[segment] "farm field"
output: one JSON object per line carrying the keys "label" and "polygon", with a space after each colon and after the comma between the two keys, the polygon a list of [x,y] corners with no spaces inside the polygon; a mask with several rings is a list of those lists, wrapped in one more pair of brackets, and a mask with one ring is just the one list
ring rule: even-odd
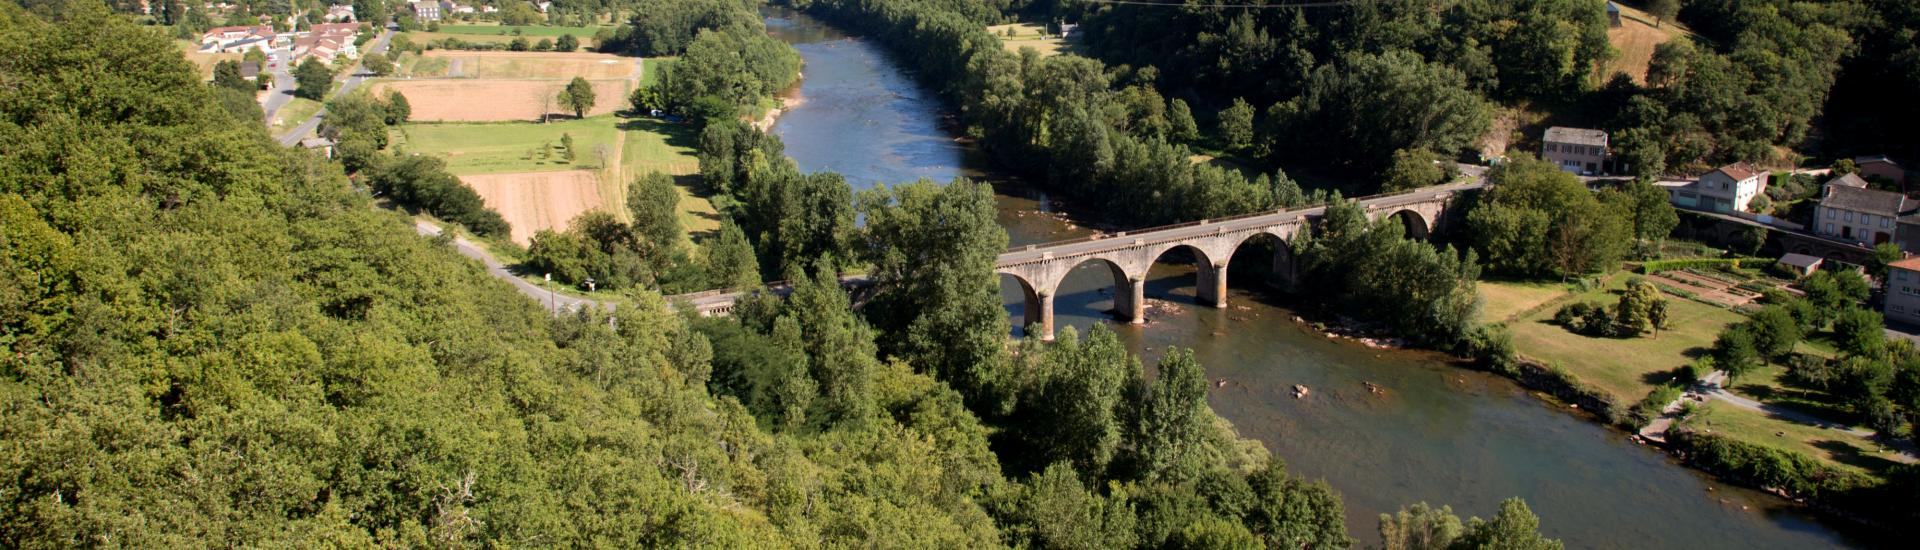
{"label": "farm field", "polygon": [[489,207],[499,212],[511,227],[510,238],[519,245],[526,246],[537,231],[544,229],[563,230],[577,216],[587,211],[605,206],[595,173],[591,170],[568,170],[548,172],[495,174],[461,176],[462,182],[474,189]]}
{"label": "farm field", "polygon": [[[618,146],[617,119],[609,115],[576,120],[562,120],[544,124],[535,122],[487,123],[408,124],[395,131],[394,143],[407,153],[435,156],[446,160],[451,173],[461,176],[487,174],[602,168],[596,152],[602,144],[609,148],[609,156]],[[576,149],[576,160],[567,163],[555,152],[551,157],[543,158],[537,152],[542,144],[559,145],[562,135],[571,135]]]}
{"label": "farm field", "polygon": [[[426,122],[471,122],[536,121],[541,117],[543,106],[549,110],[547,114],[572,116],[556,103],[546,102],[564,87],[565,82],[558,80],[493,80],[433,79],[429,80],[387,80],[372,86],[372,92],[381,96],[395,89],[406,96],[412,107],[412,120]],[[625,80],[602,80],[593,82],[597,98],[596,105],[586,113],[589,117],[609,114],[624,108],[631,83]]]}
{"label": "farm field", "polygon": [[464,78],[491,79],[569,79],[578,76],[591,80],[612,79],[632,79],[638,71],[637,58],[595,53],[576,52],[570,53],[546,52],[495,52],[432,50],[423,55],[422,60],[447,59],[450,66],[446,76]]}
{"label": "farm field", "polygon": [[1622,11],[1622,27],[1607,29],[1608,42],[1618,51],[1618,55],[1607,62],[1605,73],[1609,78],[1615,72],[1625,72],[1638,83],[1644,84],[1649,63],[1657,45],[1677,37],[1690,36],[1691,32],[1673,20],[1663,21],[1657,29],[1654,25],[1655,17],[1625,4],[1615,3]]}

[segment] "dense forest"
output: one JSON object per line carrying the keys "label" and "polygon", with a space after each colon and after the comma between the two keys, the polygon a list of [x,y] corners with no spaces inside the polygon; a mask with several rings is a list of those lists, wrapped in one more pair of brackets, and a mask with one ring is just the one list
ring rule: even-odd
{"label": "dense forest", "polygon": [[[1007,349],[987,263],[1004,241],[984,185],[912,183],[858,197],[867,225],[842,235],[851,254],[875,266],[878,294],[861,316],[834,280],[797,266],[792,296],[750,301],[735,319],[683,319],[648,291],[629,291],[630,306],[552,318],[437,239],[416,238],[405,216],[374,207],[336,162],[276,145],[255,119],[228,109],[161,35],[86,1],[0,8],[0,63],[12,77],[0,97],[0,439],[10,451],[0,455],[0,544],[11,548],[233,546],[1001,547],[1340,548],[1350,544],[1339,499],[1326,485],[1296,478],[1210,411],[1202,368],[1184,351],[1167,352],[1151,378],[1107,331]],[[1382,522],[1390,540],[1440,547],[1552,548],[1523,504],[1511,502],[1490,519],[1468,521],[1422,507]],[[435,166],[401,164],[378,155],[359,177],[399,185],[438,179]],[[375,122],[338,122],[345,132],[370,131]]]}

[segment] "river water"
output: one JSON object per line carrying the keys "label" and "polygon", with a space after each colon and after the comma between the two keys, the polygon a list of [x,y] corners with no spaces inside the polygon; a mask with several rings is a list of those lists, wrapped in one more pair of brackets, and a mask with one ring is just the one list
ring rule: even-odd
{"label": "river water", "polygon": [[[1451,505],[1461,516],[1491,516],[1502,498],[1522,496],[1542,519],[1542,531],[1574,548],[1819,548],[1858,544],[1775,497],[1715,482],[1576,414],[1559,410],[1505,379],[1453,366],[1442,356],[1425,352],[1377,350],[1325,338],[1295,320],[1284,299],[1262,294],[1256,285],[1234,285],[1225,310],[1195,305],[1192,268],[1164,262],[1152,270],[1146,325],[1114,324],[1106,312],[1113,307],[1111,277],[1103,266],[1084,265],[1066,278],[1056,295],[1056,323],[1081,330],[1104,322],[1150,364],[1169,346],[1192,348],[1216,384],[1208,402],[1246,437],[1259,440],[1294,473],[1329,482],[1344,497],[1349,529],[1365,546],[1377,543],[1378,516],[1416,502]],[[801,170],[842,172],[856,189],[923,178],[945,181],[961,176],[991,180],[999,191],[1000,219],[1014,245],[1076,237],[1090,232],[1050,213],[1049,201],[989,169],[988,164],[942,126],[943,105],[892,62],[876,42],[848,36],[794,11],[765,11],[768,30],[797,48],[805,60],[804,79],[793,93],[802,101],[772,126]],[[1011,330],[1021,319],[1022,295],[1017,283],[1003,277],[1002,292]],[[1292,397],[1296,383],[1312,389],[1303,400]]]}

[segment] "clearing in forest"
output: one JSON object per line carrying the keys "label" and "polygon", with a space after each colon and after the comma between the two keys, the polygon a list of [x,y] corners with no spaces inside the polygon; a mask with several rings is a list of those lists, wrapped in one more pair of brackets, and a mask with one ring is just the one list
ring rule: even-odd
{"label": "clearing in forest", "polygon": [[1603,77],[1610,78],[1616,72],[1628,73],[1636,83],[1644,84],[1649,63],[1657,45],[1677,37],[1691,36],[1692,32],[1672,19],[1661,22],[1659,28],[1655,27],[1656,18],[1645,12],[1616,2],[1622,13],[1622,26],[1607,29],[1609,43],[1618,51],[1618,55],[1608,61]]}
{"label": "clearing in forest", "polygon": [[[1057,35],[1048,34],[1044,26],[1028,23],[1009,24],[989,26],[987,31],[1001,40],[1003,47],[1009,51],[1017,52],[1024,47],[1034,48],[1040,56],[1045,57],[1068,53],[1071,44]],[[1009,30],[1013,33],[1010,37]]]}

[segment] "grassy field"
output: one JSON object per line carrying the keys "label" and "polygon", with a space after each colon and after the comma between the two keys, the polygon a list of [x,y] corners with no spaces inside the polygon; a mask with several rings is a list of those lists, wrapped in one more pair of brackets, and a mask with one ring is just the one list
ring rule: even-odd
{"label": "grassy field", "polygon": [[304,122],[320,110],[323,104],[309,99],[295,97],[279,109],[271,127],[276,134],[290,129]]}
{"label": "grassy field", "polygon": [[1658,44],[1680,36],[1690,36],[1691,32],[1677,22],[1669,20],[1660,23],[1658,28],[1654,27],[1655,20],[1653,16],[1627,5],[1616,3],[1622,11],[1622,27],[1609,28],[1607,32],[1609,42],[1618,51],[1618,55],[1608,61],[1604,70],[1607,77],[1617,72],[1627,73],[1637,82],[1644,84],[1647,69],[1655,48]]}
{"label": "grassy field", "polygon": [[1569,293],[1568,285],[1557,283],[1525,282],[1512,281],[1480,281],[1478,285],[1479,293],[1482,299],[1479,321],[1488,323],[1507,322],[1532,309]]}
{"label": "grassy field", "polygon": [[[1000,39],[1007,50],[1016,52],[1023,48],[1032,48],[1043,57],[1058,55],[1062,53],[1071,53],[1072,45],[1057,36],[1046,35],[1044,27],[1039,25],[1024,23],[988,26],[988,31]],[[1006,35],[1009,29],[1015,32],[1013,36]]]}
{"label": "grassy field", "polygon": [[[1745,318],[1732,311],[1668,295],[1670,307],[1670,329],[1634,338],[1593,337],[1576,334],[1550,322],[1556,308],[1543,308],[1508,324],[1520,355],[1564,368],[1581,380],[1609,393],[1620,403],[1633,403],[1646,395],[1673,369],[1687,364],[1710,347],[1721,328]],[[1605,286],[1577,295],[1567,301],[1598,301],[1609,304],[1617,301],[1616,291],[1624,286],[1628,274],[1618,273],[1609,278]],[[1522,292],[1506,293],[1517,298],[1501,300],[1515,304],[1527,302]]]}
{"label": "grassy field", "polygon": [[[549,122],[457,123],[408,124],[396,130],[394,143],[408,153],[437,156],[448,161],[449,171],[456,175],[468,175],[587,169],[602,168],[596,153],[599,146],[616,147],[618,117],[599,116],[584,119]],[[572,135],[577,156],[573,162],[564,161],[557,153],[546,159],[536,154],[529,158],[529,151],[536,151],[543,142],[557,147],[563,134]]]}
{"label": "grassy field", "polygon": [[199,73],[203,79],[211,79],[214,65],[223,60],[230,60],[239,61],[243,59],[243,55],[239,53],[200,53],[198,44],[187,40],[173,40],[175,44],[187,60],[198,68]]}
{"label": "grassy field", "polygon": [[1743,409],[1717,401],[1710,401],[1701,406],[1697,413],[1685,421],[1686,426],[1721,435],[1740,441],[1804,454],[1828,464],[1876,476],[1895,465],[1894,453],[1881,449],[1877,445],[1845,432],[1772,418],[1765,413]]}
{"label": "grassy field", "polygon": [[664,58],[646,58],[643,60],[642,75],[640,82],[641,87],[648,86],[658,81],[660,77],[660,70],[673,64],[678,58],[666,57]]}
{"label": "grassy field", "polygon": [[[691,238],[705,236],[719,229],[719,215],[698,183],[699,166],[695,150],[697,137],[690,126],[672,125],[651,119],[632,119],[622,126],[627,130],[622,160],[622,183],[654,171],[674,175],[681,195],[679,206],[681,224]],[[624,190],[620,199],[624,205]]]}
{"label": "grassy field", "polygon": [[396,64],[398,68],[397,75],[406,77],[435,78],[447,76],[451,59],[446,57],[432,56],[432,57],[409,53],[401,56]]}

